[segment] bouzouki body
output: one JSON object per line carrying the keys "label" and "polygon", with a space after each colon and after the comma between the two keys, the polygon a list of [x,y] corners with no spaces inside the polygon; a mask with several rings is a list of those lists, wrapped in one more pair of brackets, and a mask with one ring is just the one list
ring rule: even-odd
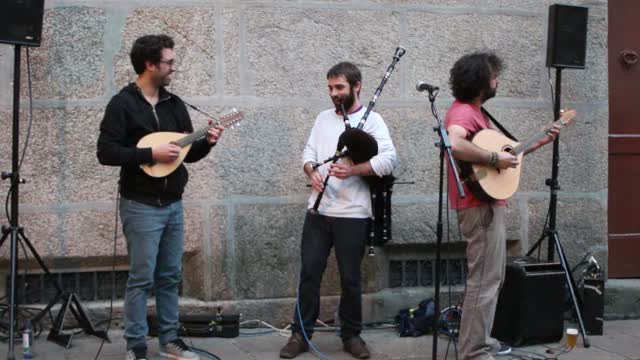
{"label": "bouzouki body", "polygon": [[[461,168],[466,168],[462,173],[463,178],[471,176],[471,181],[467,182],[468,187],[473,194],[480,199],[486,201],[509,199],[518,189],[522,166],[523,154],[521,153],[517,155],[519,164],[515,168],[499,169],[486,165],[474,163],[472,164],[466,163]],[[507,151],[508,152],[517,147],[519,143],[510,139],[497,131],[490,129],[478,131],[472,139],[472,143],[488,151],[495,152]]]}
{"label": "bouzouki body", "polygon": [[518,189],[521,173],[524,152],[548,134],[555,125],[559,127],[571,124],[576,118],[576,110],[562,111],[563,115],[553,123],[545,127],[538,133],[521,143],[515,141],[493,129],[485,129],[476,133],[470,141],[475,145],[490,152],[509,152],[518,158],[518,165],[513,168],[501,169],[483,164],[458,161],[461,177],[471,192],[479,199],[486,202],[509,199]]}

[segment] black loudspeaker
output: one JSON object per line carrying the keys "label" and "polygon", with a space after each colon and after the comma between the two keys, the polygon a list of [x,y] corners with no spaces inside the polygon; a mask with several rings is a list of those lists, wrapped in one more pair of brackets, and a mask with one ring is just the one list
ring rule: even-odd
{"label": "black loudspeaker", "polygon": [[582,313],[584,318],[584,323],[585,329],[588,335],[603,335],[604,294],[605,290],[605,284],[603,279],[585,279],[582,288],[583,309]]}
{"label": "black loudspeaker", "polygon": [[0,43],[16,44],[30,46],[40,46],[42,33],[42,29],[44,9],[44,0],[0,0]]}
{"label": "black loudspeaker", "polygon": [[588,13],[588,8],[584,7],[554,4],[549,7],[547,54],[546,67],[585,68]]}
{"label": "black loudspeaker", "polygon": [[504,342],[514,346],[519,346],[529,344],[557,342],[562,339],[564,327],[563,309],[562,308],[565,297],[564,273],[562,266],[558,263],[540,263],[536,259],[528,257],[508,258],[504,284],[499,295],[494,324],[492,331],[492,336]]}

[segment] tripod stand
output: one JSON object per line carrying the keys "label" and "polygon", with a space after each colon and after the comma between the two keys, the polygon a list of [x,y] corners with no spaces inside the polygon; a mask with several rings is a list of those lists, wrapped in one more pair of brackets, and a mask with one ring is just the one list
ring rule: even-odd
{"label": "tripod stand", "polygon": [[0,247],[10,237],[10,281],[9,304],[9,342],[7,359],[11,360],[15,359],[14,338],[17,327],[16,320],[17,306],[16,302],[17,288],[18,245],[20,241],[27,247],[45,273],[47,279],[52,282],[57,294],[52,301],[33,318],[33,322],[38,322],[57,303],[62,299],[66,299],[60,310],[47,339],[63,346],[68,347],[71,339],[70,335],[62,334],[64,320],[66,311],[70,310],[86,332],[107,339],[105,331],[96,331],[86,315],[76,295],[72,293],[68,294],[63,291],[59,283],[51,273],[29,240],[24,234],[24,230],[19,224],[19,185],[25,181],[20,178],[19,145],[19,117],[20,83],[21,45],[15,43],[14,52],[13,110],[12,139],[12,169],[11,173],[2,172],[2,180],[10,179],[11,206],[10,225],[2,227],[2,237],[0,241]]}
{"label": "tripod stand", "polygon": [[[585,329],[581,311],[582,307],[582,303],[581,299],[575,290],[575,282],[556,229],[557,191],[561,189],[558,184],[559,162],[559,135],[554,141],[553,147],[552,168],[552,177],[546,180],[546,185],[550,187],[550,192],[549,215],[548,225],[541,236],[527,253],[528,257],[540,246],[545,238],[548,240],[547,259],[550,262],[554,260],[554,247],[557,252],[564,272],[566,284],[569,290],[570,294],[577,317],[585,348],[591,347]],[[556,67],[556,74],[555,95],[554,106],[554,118],[557,120],[560,116],[561,78],[562,67]]]}

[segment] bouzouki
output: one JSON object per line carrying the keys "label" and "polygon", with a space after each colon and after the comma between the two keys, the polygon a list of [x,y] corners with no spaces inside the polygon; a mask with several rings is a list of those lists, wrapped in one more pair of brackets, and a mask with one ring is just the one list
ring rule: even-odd
{"label": "bouzouki", "polygon": [[545,127],[538,133],[521,143],[512,140],[496,130],[490,129],[481,130],[473,136],[471,142],[477,146],[488,151],[495,152],[507,151],[518,158],[518,164],[515,168],[499,169],[488,165],[459,161],[460,168],[462,177],[470,190],[475,196],[484,201],[504,200],[512,196],[518,189],[524,152],[547,135],[554,125],[563,126],[571,124],[576,118],[576,110],[568,110],[563,112],[560,118],[553,123]]}
{"label": "bouzouki", "polygon": [[155,132],[147,135],[140,139],[136,146],[139,148],[147,148],[156,145],[167,144],[171,143],[181,147],[179,155],[173,162],[155,162],[140,165],[143,171],[148,175],[154,177],[163,177],[169,175],[180,166],[189,151],[192,143],[206,136],[209,129],[220,125],[226,127],[236,124],[243,119],[244,114],[235,108],[221,115],[219,119],[212,124],[202,128],[190,134],[171,132]]}

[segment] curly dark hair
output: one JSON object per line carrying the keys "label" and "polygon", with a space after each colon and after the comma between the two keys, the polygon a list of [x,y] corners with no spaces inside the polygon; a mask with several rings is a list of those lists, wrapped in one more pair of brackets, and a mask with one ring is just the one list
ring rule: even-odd
{"label": "curly dark hair", "polygon": [[352,89],[358,82],[362,83],[362,76],[360,71],[358,67],[354,64],[350,62],[340,62],[332,67],[326,74],[327,79],[338,77],[342,75],[347,81],[350,85]]}
{"label": "curly dark hair", "polygon": [[481,95],[483,91],[490,91],[490,81],[493,74],[499,74],[503,68],[503,62],[494,52],[477,52],[465,55],[455,62],[454,66],[450,71],[450,84],[453,96],[458,100],[464,102],[469,102]]}
{"label": "curly dark hair", "polygon": [[135,71],[137,74],[141,74],[145,71],[147,61],[154,64],[158,64],[161,60],[162,56],[162,50],[166,48],[169,49],[173,49],[174,45],[174,41],[170,36],[162,34],[157,35],[146,35],[136,39],[131,49],[130,58]]}

